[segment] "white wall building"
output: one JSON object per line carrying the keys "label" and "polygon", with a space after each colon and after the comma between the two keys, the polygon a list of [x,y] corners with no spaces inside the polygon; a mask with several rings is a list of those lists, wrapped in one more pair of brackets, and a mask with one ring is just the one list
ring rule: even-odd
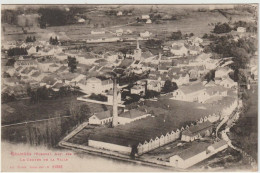
{"label": "white wall building", "polygon": [[110,122],[112,122],[113,116],[112,118],[111,114],[109,110],[107,111],[101,112],[93,114],[89,119],[89,124],[102,125],[106,124]]}
{"label": "white wall building", "polygon": [[185,169],[190,167],[202,161],[219,152],[227,148],[228,146],[227,142],[223,140],[220,141],[215,143],[211,145],[207,143],[208,144],[202,143],[198,143],[193,145],[190,148],[183,151],[179,154],[173,155],[175,156],[170,157],[170,165],[174,167],[179,168]]}

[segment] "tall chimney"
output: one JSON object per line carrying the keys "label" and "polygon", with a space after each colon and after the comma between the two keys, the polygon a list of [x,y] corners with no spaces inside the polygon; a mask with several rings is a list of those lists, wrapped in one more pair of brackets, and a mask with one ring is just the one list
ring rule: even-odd
{"label": "tall chimney", "polygon": [[113,117],[112,126],[114,127],[118,125],[118,105],[117,100],[118,102],[117,97],[117,85],[116,78],[114,78],[113,81]]}
{"label": "tall chimney", "polygon": [[137,49],[140,49],[139,44],[138,38],[137,40]]}

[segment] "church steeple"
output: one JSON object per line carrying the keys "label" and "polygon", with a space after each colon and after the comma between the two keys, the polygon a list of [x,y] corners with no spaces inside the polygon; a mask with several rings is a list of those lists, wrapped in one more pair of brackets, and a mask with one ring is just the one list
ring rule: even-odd
{"label": "church steeple", "polygon": [[139,60],[140,62],[141,58],[142,51],[139,46],[139,42],[137,38],[137,42],[136,49],[134,51],[134,58],[135,60]]}

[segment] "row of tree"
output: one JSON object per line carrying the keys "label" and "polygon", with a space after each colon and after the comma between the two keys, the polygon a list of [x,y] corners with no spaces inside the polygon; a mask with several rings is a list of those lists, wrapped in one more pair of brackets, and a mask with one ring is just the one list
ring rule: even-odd
{"label": "row of tree", "polygon": [[27,42],[25,43],[31,42],[35,42],[36,40],[35,36],[31,37],[32,36],[27,36],[25,41]]}
{"label": "row of tree", "polygon": [[55,38],[50,37],[49,42],[51,45],[58,45],[59,43],[57,36],[55,36]]}
{"label": "row of tree", "polygon": [[13,48],[8,49],[7,53],[9,57],[10,56],[15,56],[24,55],[28,55],[27,49],[26,48],[22,48],[17,47]]}

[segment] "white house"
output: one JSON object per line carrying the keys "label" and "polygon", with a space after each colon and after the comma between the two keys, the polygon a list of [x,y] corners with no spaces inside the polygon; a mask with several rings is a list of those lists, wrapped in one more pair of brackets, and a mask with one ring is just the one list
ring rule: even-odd
{"label": "white house", "polygon": [[237,88],[238,85],[237,82],[235,82],[231,79],[228,77],[224,79],[223,79],[219,84],[224,87],[229,88],[233,88],[233,87]]}
{"label": "white house", "polygon": [[146,24],[151,24],[153,22],[149,19],[147,19]]}
{"label": "white house", "polygon": [[89,124],[93,124],[100,125],[106,124],[113,121],[111,120],[113,119],[109,110],[107,111],[106,111],[95,113],[89,118]]}
{"label": "white house", "polygon": [[113,81],[109,79],[105,80],[102,80],[95,77],[91,77],[93,78],[90,78],[79,83],[79,87],[87,93],[92,94],[90,93],[100,94],[110,90],[113,88]]}
{"label": "white house", "polygon": [[123,15],[122,11],[118,11],[116,15],[118,16],[122,16]]}
{"label": "white house", "polygon": [[25,67],[38,67],[38,62],[35,60],[17,60],[14,65],[15,69],[16,68],[20,66]]}
{"label": "white house", "polygon": [[184,46],[180,46],[182,47],[175,47],[170,50],[170,52],[176,56],[187,56],[188,54],[188,49]]}
{"label": "white house", "polygon": [[188,84],[189,82],[189,74],[188,73],[184,74],[186,73],[181,73],[177,74],[169,77],[172,77],[172,80],[171,81],[176,83],[178,87],[179,86],[184,85],[184,84]]}
{"label": "white house", "polygon": [[32,55],[37,53],[37,48],[35,46],[31,46],[33,47],[29,48],[27,52],[28,52],[28,55]]}
{"label": "white house", "polygon": [[149,37],[153,34],[148,31],[144,31],[146,32],[140,32],[140,37],[147,38],[145,37]]}
{"label": "white house", "polygon": [[160,92],[162,87],[160,81],[149,81],[147,84],[147,89],[150,90],[158,92]]}
{"label": "white house", "polygon": [[91,31],[91,34],[94,35],[105,34],[105,31]]}
{"label": "white house", "polygon": [[196,84],[186,86],[182,86],[178,88],[178,89],[173,92],[173,96],[172,99],[177,100],[179,100],[191,102],[200,102],[205,100],[208,99],[209,96],[207,95],[205,91],[205,87],[201,84],[203,83],[194,83]]}
{"label": "white house", "polygon": [[230,72],[233,72],[231,71],[233,70],[228,67],[219,67],[215,72],[215,78],[223,78],[227,77]]}
{"label": "white house", "polygon": [[219,141],[212,144],[208,143],[204,143],[202,142],[193,144],[190,148],[184,150],[178,154],[174,155],[175,156],[170,157],[170,165],[174,167],[179,168],[185,169],[190,167],[202,161],[219,152],[229,147],[226,141],[222,140]]}
{"label": "white house", "polygon": [[85,19],[81,18],[79,20],[78,18],[78,23],[84,23],[85,21]]}
{"label": "white house", "polygon": [[150,16],[148,15],[143,15],[142,14],[141,19],[150,19]]}
{"label": "white house", "polygon": [[246,32],[246,28],[242,27],[238,27],[237,30],[237,32],[242,33]]}
{"label": "white house", "polygon": [[132,93],[130,94],[144,95],[145,93],[145,87],[141,85],[136,85],[132,87],[130,91]]}

